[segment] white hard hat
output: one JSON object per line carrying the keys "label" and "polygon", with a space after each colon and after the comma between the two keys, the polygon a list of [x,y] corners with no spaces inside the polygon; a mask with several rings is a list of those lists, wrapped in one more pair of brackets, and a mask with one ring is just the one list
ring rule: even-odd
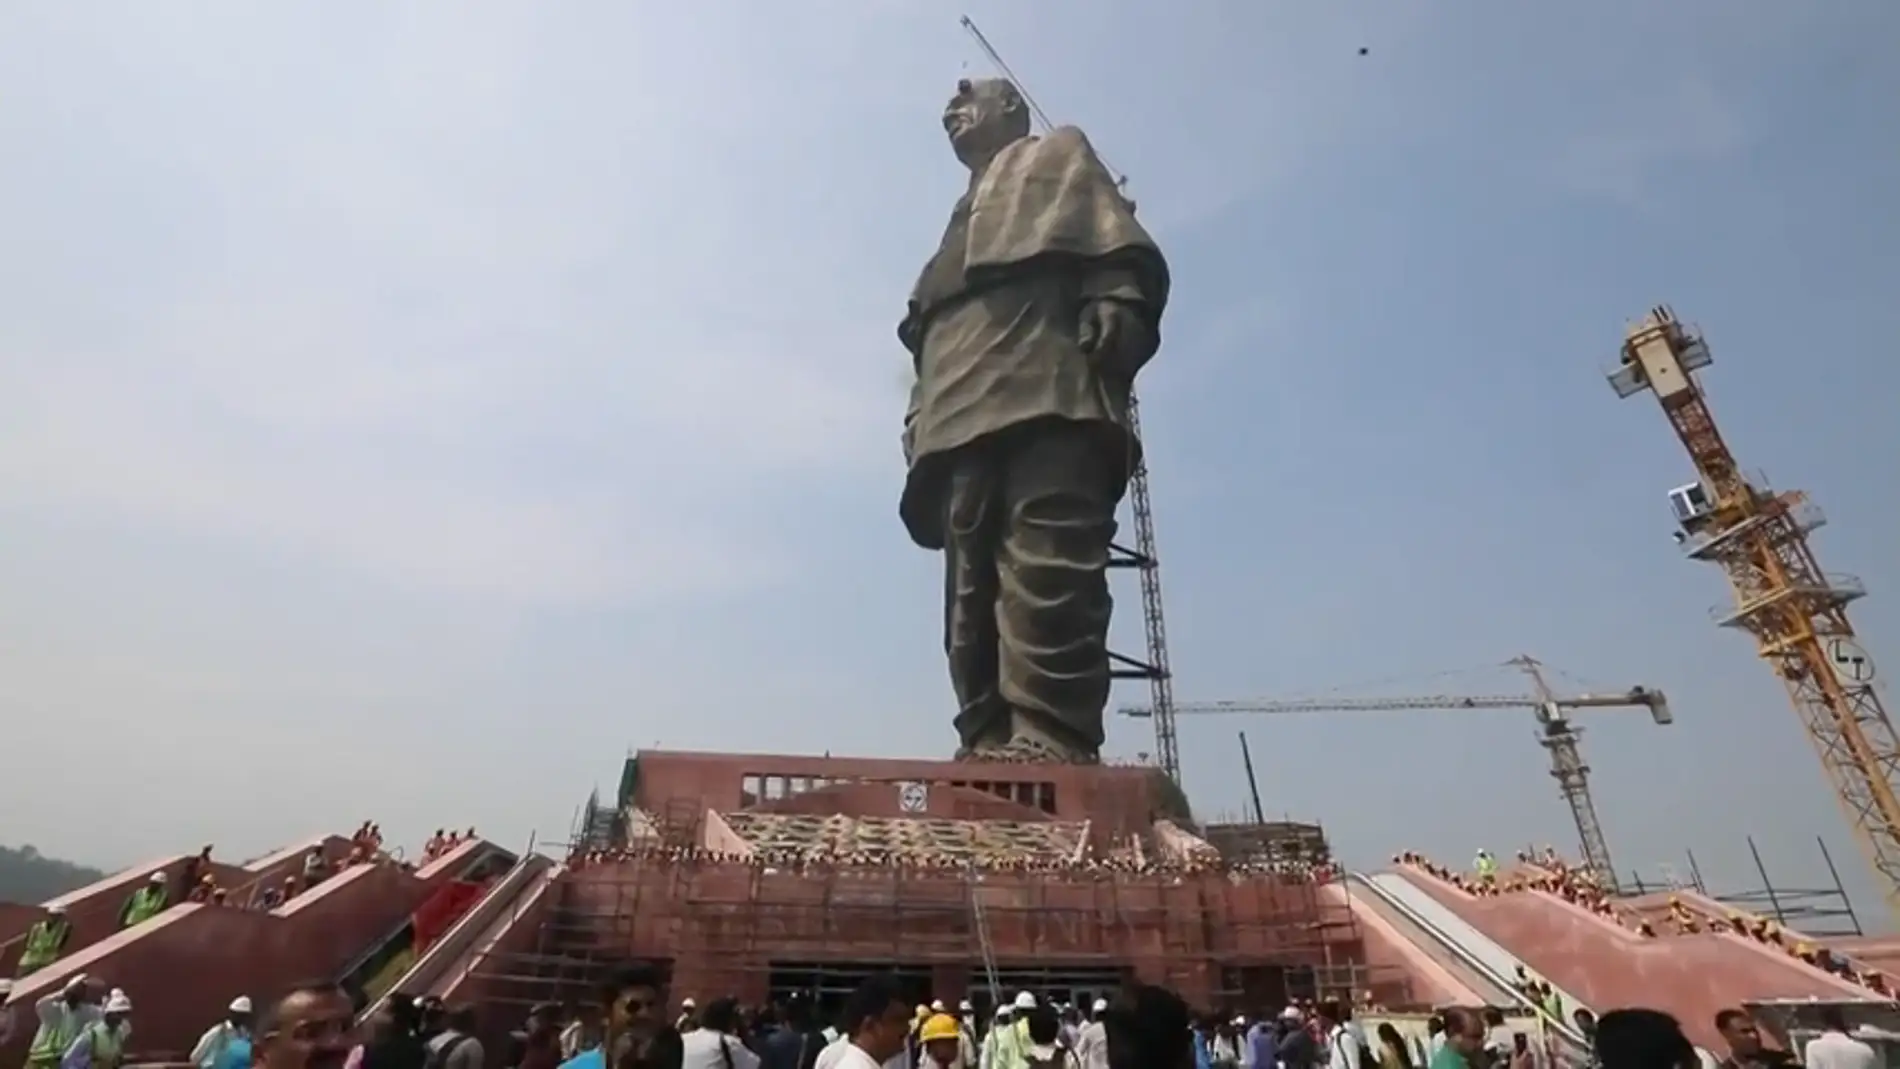
{"label": "white hard hat", "polygon": [[696,1002],[691,996],[683,999],[681,1004],[683,1009],[691,1009],[696,1008]]}
{"label": "white hard hat", "polygon": [[970,1001],[966,999],[960,1001],[958,1007],[959,1011],[966,1013],[973,1011],[973,1007]]}
{"label": "white hard hat", "polygon": [[1034,995],[1027,991],[1022,991],[1014,999],[1014,1008],[1020,1010],[1036,1009],[1037,1001]]}
{"label": "white hard hat", "polygon": [[248,996],[239,996],[232,1001],[228,1007],[228,1012],[235,1013],[251,1013],[253,1009],[252,1003]]}
{"label": "white hard hat", "polygon": [[128,997],[121,991],[114,991],[104,1005],[103,1012],[107,1014],[129,1014],[132,1010],[132,1004]]}
{"label": "white hard hat", "polygon": [[945,1011],[945,1004],[940,1000],[933,1000],[930,1004],[930,1009],[935,1012],[940,1013]]}
{"label": "white hard hat", "polygon": [[1005,1004],[999,1004],[995,1009],[995,1017],[1000,1019],[1007,1017],[1010,1011],[1010,1007]]}
{"label": "white hard hat", "polygon": [[167,879],[165,872],[154,872],[149,878],[149,882],[153,884],[164,884]]}
{"label": "white hard hat", "polygon": [[1293,1021],[1300,1021],[1303,1017],[1303,1013],[1297,1006],[1288,1006],[1282,1012],[1281,1017],[1286,1020]]}
{"label": "white hard hat", "polygon": [[47,906],[47,912],[53,916],[64,916],[67,911],[67,907],[62,903],[55,903]]}
{"label": "white hard hat", "polygon": [[1104,1013],[1108,1007],[1108,1003],[1106,999],[1102,998],[1097,998],[1092,1005],[1092,1012],[1097,1014]]}

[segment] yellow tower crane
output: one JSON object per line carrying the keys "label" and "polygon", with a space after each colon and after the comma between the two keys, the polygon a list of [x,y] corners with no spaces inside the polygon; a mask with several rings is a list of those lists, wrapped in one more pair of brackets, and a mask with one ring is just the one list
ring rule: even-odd
{"label": "yellow tower crane", "polygon": [[[1657,725],[1671,724],[1673,718],[1664,693],[1637,685],[1621,693],[1557,696],[1547,684],[1539,661],[1525,654],[1506,662],[1530,677],[1536,693],[1523,695],[1437,695],[1382,698],[1331,698],[1221,701],[1175,704],[1174,713],[1191,715],[1420,710],[1532,709],[1539,726],[1539,741],[1550,753],[1551,773],[1573,815],[1584,859],[1603,887],[1614,893],[1618,886],[1615,867],[1595,809],[1589,783],[1590,768],[1583,760],[1579,745],[1581,729],[1573,725],[1566,714],[1577,709],[1639,708],[1648,710]],[[1151,717],[1152,711],[1144,707],[1122,708],[1123,716]]]}
{"label": "yellow tower crane", "polygon": [[1608,379],[1622,399],[1648,390],[1655,395],[1694,465],[1699,480],[1670,492],[1671,504],[1680,528],[1676,535],[1688,558],[1720,564],[1731,587],[1734,601],[1712,613],[1719,624],[1746,630],[1785,687],[1885,893],[1890,910],[1900,913],[1900,740],[1873,686],[1874,665],[1857,641],[1844,608],[1866,592],[1858,578],[1822,573],[1806,537],[1825,520],[1802,491],[1776,492],[1748,482],[1722,438],[1695,373],[1713,362],[1703,337],[1677,321],[1669,309],[1660,305],[1626,331],[1619,367]]}

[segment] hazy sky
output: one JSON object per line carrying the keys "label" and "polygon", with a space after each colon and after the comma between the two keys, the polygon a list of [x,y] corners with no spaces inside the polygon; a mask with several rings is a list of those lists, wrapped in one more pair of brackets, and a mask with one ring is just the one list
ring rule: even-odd
{"label": "hazy sky", "polygon": [[[0,25],[0,719],[7,725],[0,839],[110,865],[211,840],[244,855],[372,815],[409,843],[441,823],[474,824],[502,839],[562,838],[592,784],[611,785],[628,746],[947,756],[950,702],[940,651],[938,560],[908,544],[895,516],[906,363],[892,328],[962,180],[936,119],[957,76],[988,72],[947,5],[879,1],[578,3],[9,4]],[[1869,881],[1780,688],[1740,636],[1709,625],[1720,574],[1677,558],[1664,496],[1689,470],[1653,399],[1618,402],[1603,381],[1626,321],[1663,300],[1709,332],[1716,413],[1746,465],[1813,492],[1832,517],[1820,554],[1876,591],[1857,613],[1871,649],[1900,669],[1900,501],[1895,500],[1900,154],[1893,133],[1900,9],[1879,0],[1568,4],[1010,3],[969,8],[1048,112],[1082,125],[1130,184],[1177,274],[1163,351],[1142,381],[1179,697],[1519,690],[1508,673],[1463,671],[1529,650],[1566,672],[1564,687],[1661,686],[1674,698],[1676,727],[1603,713],[1585,743],[1621,869],[1697,854],[1709,876],[1741,878],[1750,830],[1787,880],[1820,878],[1812,836],[1824,833],[1870,914]],[[1182,723],[1188,786],[1203,810],[1238,809],[1244,794],[1232,733],[1250,730],[1269,810],[1323,820],[1348,860],[1575,839],[1525,715],[1455,713]],[[1120,586],[1120,645],[1139,650],[1138,589]],[[1151,750],[1144,723],[1115,722],[1114,754]]]}

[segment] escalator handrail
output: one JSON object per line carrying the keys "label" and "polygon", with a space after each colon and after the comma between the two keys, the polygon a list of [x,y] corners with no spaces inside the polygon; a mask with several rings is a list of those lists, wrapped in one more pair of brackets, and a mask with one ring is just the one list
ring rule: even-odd
{"label": "escalator handrail", "polygon": [[1372,893],[1383,903],[1433,939],[1460,961],[1498,989],[1507,993],[1522,1007],[1528,1008],[1546,1023],[1547,1027],[1576,1049],[1587,1051],[1591,1048],[1584,1036],[1569,1022],[1555,1019],[1533,1000],[1522,994],[1510,978],[1505,977],[1395,895],[1363,873],[1351,873],[1350,878]]}
{"label": "escalator handrail", "polygon": [[504,906],[514,902],[551,863],[539,854],[530,851],[517,858],[514,866],[491,886],[487,893],[480,898],[418,957],[410,968],[382,995],[365,1007],[358,1019],[359,1024],[367,1022],[386,1003],[391,993],[405,989],[414,977],[427,975],[439,962],[438,954],[453,960],[468,949],[468,942],[495,920]]}

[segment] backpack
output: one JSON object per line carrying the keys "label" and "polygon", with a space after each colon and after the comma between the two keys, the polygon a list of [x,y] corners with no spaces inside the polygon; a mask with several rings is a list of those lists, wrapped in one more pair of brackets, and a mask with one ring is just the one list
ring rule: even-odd
{"label": "backpack", "polygon": [[445,1069],[451,1055],[462,1045],[473,1038],[464,1034],[459,1034],[450,1038],[439,1046],[430,1050],[425,1058],[424,1069]]}

